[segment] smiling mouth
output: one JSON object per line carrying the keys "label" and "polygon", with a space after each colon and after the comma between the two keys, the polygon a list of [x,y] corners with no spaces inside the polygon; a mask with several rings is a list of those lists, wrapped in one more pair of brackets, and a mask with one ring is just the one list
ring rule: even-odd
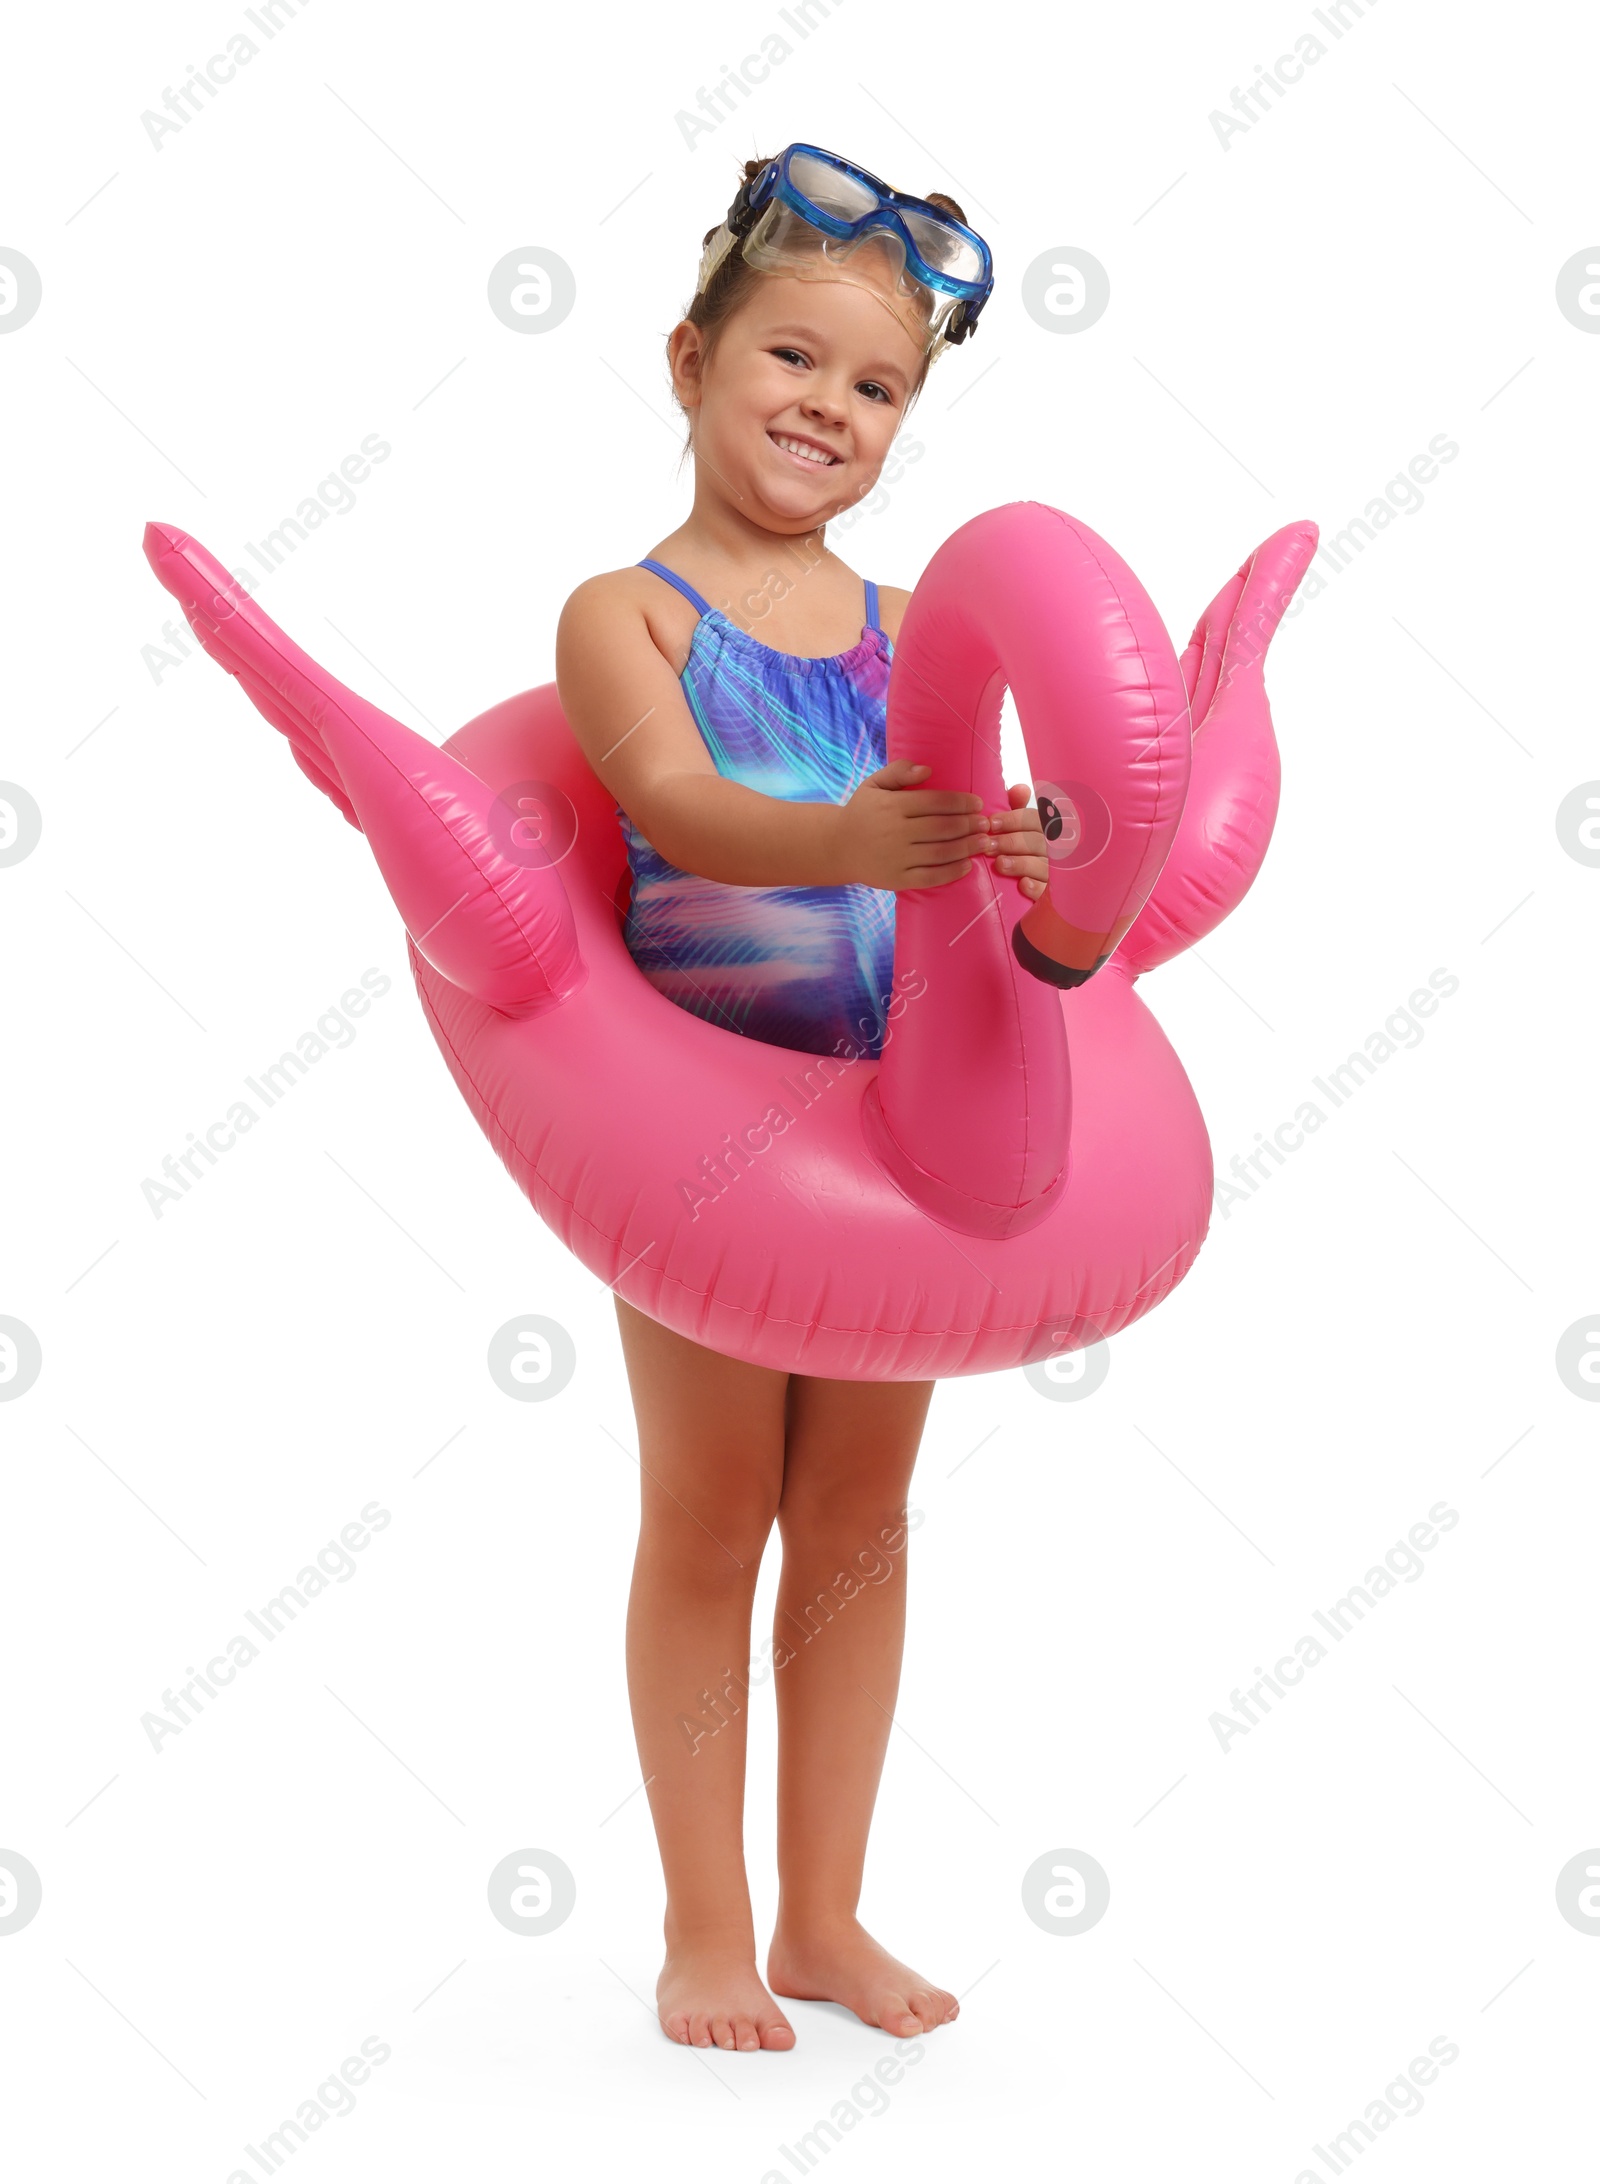
{"label": "smiling mouth", "polygon": [[768,436],[774,445],[804,467],[815,469],[838,466],[843,458],[832,454],[813,443],[792,436],[769,432]]}

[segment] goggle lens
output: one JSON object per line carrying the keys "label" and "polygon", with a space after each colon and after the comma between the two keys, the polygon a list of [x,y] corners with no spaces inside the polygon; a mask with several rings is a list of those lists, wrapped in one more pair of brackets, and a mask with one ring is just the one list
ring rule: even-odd
{"label": "goggle lens", "polygon": [[809,154],[801,153],[791,159],[788,171],[789,181],[820,210],[838,219],[855,220],[876,208],[879,202],[876,192],[853,176]]}
{"label": "goggle lens", "polygon": [[975,282],[982,278],[982,262],[974,246],[952,228],[923,214],[907,211],[901,214],[915,247],[930,267],[954,279]]}
{"label": "goggle lens", "polygon": [[952,227],[933,216],[898,207],[885,208],[879,194],[870,184],[806,151],[793,154],[786,170],[789,182],[821,213],[851,223],[883,208],[903,222],[913,244],[928,266],[954,279],[975,283],[983,278],[982,260],[975,247]]}
{"label": "goggle lens", "polygon": [[[793,145],[763,171],[761,192],[748,183],[703,251],[697,293],[704,291],[731,249],[738,247],[747,263],[760,270],[826,278],[856,278],[877,252],[888,252],[891,286],[916,306],[928,354],[949,343],[951,322],[961,319],[955,341],[971,333],[993,282],[983,248],[937,211],[917,211],[875,178],[856,173],[816,147]],[[835,237],[822,222],[834,223],[854,232]],[[968,292],[958,297],[942,286],[947,281]],[[841,270],[818,273],[818,265]]]}

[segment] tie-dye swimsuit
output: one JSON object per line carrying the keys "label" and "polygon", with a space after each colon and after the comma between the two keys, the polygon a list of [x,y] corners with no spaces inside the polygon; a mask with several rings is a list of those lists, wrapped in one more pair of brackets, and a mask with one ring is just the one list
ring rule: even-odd
{"label": "tie-dye swimsuit", "polygon": [[[624,939],[639,969],[672,1002],[730,1031],[817,1054],[880,1053],[893,980],[895,894],[865,885],[754,887],[715,882],[677,869],[663,859],[618,806],[633,881]],[[866,584],[867,618],[858,644],[837,657],[801,658],[778,652],[747,635],[663,564],[647,559],[638,564],[669,581],[700,613],[680,684],[718,773],[762,794],[793,802],[845,802],[863,780],[886,764],[886,701],[893,646],[878,624],[877,587]]]}

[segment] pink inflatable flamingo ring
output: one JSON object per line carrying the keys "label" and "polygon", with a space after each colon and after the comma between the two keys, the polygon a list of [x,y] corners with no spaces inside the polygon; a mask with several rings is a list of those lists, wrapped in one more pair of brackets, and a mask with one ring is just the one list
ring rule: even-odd
{"label": "pink inflatable flamingo ring", "polygon": [[365,836],[406,928],[411,971],[433,1036],[469,1108],[540,1217],[593,1274],[642,1311],[703,1346],[776,1369],[861,1381],[934,1378],[1011,1369],[1098,1342],[1151,1311],[1189,1271],[1207,1231],[1213,1184],[1210,1142],[1190,1081],[1134,982],[1217,927],[1259,871],[1277,815],[1280,764],[1262,677],[1266,647],[1316,548],[1316,526],[1296,522],[1264,541],[1203,613],[1180,660],[1145,590],[1114,550],[1084,523],[1042,504],[1019,502],[969,520],[934,554],[907,607],[889,678],[887,756],[929,764],[923,787],[972,792],[1004,809],[999,726],[1004,690],[1013,692],[1049,850],[1049,889],[1034,903],[982,858],[957,882],[896,895],[894,976],[881,1055],[818,1056],[744,1036],[677,1007],[638,970],[622,937],[629,867],[612,797],[590,769],[549,683],[503,701],[436,746],[349,690],[296,646],[201,545],[173,526],[150,524],[144,552],[206,649],[289,742],[298,766]]}

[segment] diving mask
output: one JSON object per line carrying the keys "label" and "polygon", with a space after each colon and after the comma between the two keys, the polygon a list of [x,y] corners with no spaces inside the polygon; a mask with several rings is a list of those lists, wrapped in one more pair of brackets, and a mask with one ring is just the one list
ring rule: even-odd
{"label": "diving mask", "polygon": [[736,248],[754,269],[804,278],[853,281],[876,292],[930,357],[970,336],[994,283],[989,247],[976,233],[928,202],[893,191],[861,167],[811,145],[792,144],[743,185],[702,255],[696,293],[702,293],[729,252]]}

